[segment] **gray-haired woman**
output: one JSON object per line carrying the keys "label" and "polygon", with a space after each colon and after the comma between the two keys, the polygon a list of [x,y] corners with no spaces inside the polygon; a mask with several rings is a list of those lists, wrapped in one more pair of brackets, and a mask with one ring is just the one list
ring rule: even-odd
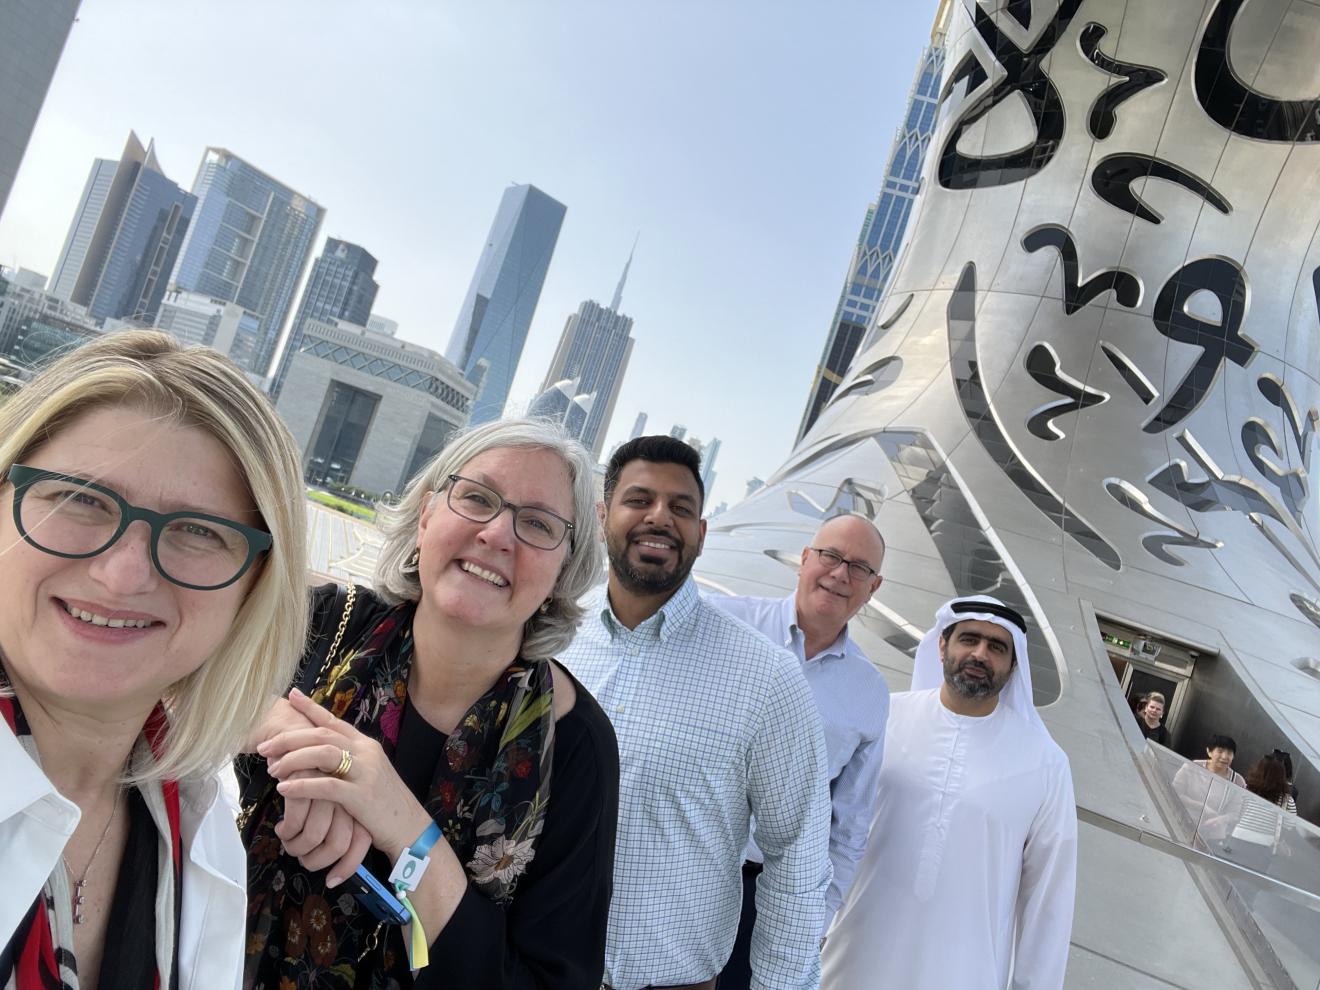
{"label": "gray-haired woman", "polygon": [[[332,586],[318,591],[310,668],[289,703],[311,726],[277,732],[258,748],[279,785],[251,811],[245,835],[249,845],[249,981],[257,986],[378,987],[596,987],[601,980],[611,879],[618,783],[617,745],[609,721],[590,695],[550,658],[570,641],[582,613],[576,599],[600,577],[592,467],[584,450],[552,427],[533,421],[505,421],[479,427],[454,441],[411,482],[399,507],[388,514],[374,593],[356,588],[351,606]],[[279,797],[333,803],[370,836],[366,864],[378,879],[399,878],[430,853],[421,881],[397,889],[412,910],[409,927],[383,926],[340,886],[355,855],[332,862],[343,849],[307,851],[307,837],[292,833]],[[320,663],[322,645],[341,631],[342,646]],[[280,839],[304,851],[301,862],[280,849]]]}

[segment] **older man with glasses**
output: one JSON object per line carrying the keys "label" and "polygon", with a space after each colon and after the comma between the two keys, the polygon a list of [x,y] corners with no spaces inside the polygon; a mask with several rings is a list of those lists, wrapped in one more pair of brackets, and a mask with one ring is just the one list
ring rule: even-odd
{"label": "older man with glasses", "polygon": [[[864,853],[881,768],[889,692],[881,674],[848,635],[848,623],[880,586],[885,543],[874,524],[858,515],[839,515],[827,521],[803,550],[797,589],[785,598],[712,597],[711,602],[797,656],[812,691],[825,733],[832,808],[829,851],[834,876],[826,896],[826,929],[841,904]],[[743,869],[744,891],[742,914],[733,953],[719,980],[719,990],[744,990],[751,985],[750,940],[756,917],[755,889],[763,858],[754,842],[749,842]]]}

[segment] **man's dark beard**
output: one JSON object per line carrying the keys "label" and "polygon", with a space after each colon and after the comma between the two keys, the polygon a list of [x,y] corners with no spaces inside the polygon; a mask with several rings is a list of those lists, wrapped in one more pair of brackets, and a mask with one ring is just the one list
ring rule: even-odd
{"label": "man's dark beard", "polygon": [[[954,669],[953,662],[946,648],[942,658],[945,681],[959,695],[970,700],[978,700],[999,695],[1012,672],[1012,667],[1000,678],[996,678],[993,671],[989,666],[973,660],[964,661],[958,669]],[[964,672],[967,668],[973,666],[980,669],[986,675],[984,679],[979,680],[967,677]]]}
{"label": "man's dark beard", "polygon": [[679,541],[675,549],[678,559],[671,570],[661,571],[650,569],[643,571],[634,568],[628,559],[628,549],[634,539],[643,539],[648,535],[662,535],[669,541],[678,539],[670,534],[647,533],[625,536],[621,546],[612,538],[607,538],[607,552],[611,570],[625,590],[637,595],[654,595],[675,591],[686,580],[695,562],[695,555],[688,557],[685,552],[687,545]]}

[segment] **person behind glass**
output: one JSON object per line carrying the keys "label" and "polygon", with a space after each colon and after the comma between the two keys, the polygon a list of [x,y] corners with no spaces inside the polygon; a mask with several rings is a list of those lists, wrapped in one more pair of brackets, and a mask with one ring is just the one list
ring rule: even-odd
{"label": "person behind glass", "polygon": [[[341,650],[309,686],[310,699],[294,690],[287,705],[314,727],[279,730],[257,748],[279,785],[251,810],[245,834],[249,850],[249,985],[260,987],[594,988],[602,974],[618,797],[618,751],[609,721],[590,695],[552,659],[571,639],[583,612],[576,600],[598,577],[602,556],[594,528],[593,466],[583,447],[543,421],[511,420],[482,425],[454,440],[410,482],[398,508],[382,510],[385,534],[373,591],[357,587]],[[406,854],[422,856],[429,842],[429,865],[407,897],[414,915],[409,927],[381,926],[341,885],[363,856],[359,838],[350,838],[306,808],[306,800],[328,802],[355,820],[371,850],[365,862],[382,884]],[[334,635],[344,617],[334,585],[314,591],[313,645]],[[413,947],[427,947],[425,968]]]}
{"label": "person behind glass", "polygon": [[244,947],[245,857],[217,772],[249,733],[268,696],[288,681],[306,630],[305,523],[298,458],[291,438],[267,402],[228,359],[209,349],[183,348],[164,333],[136,331],[103,336],[55,362],[0,406],[0,615],[0,876],[0,986],[22,990],[55,987],[209,990],[240,985]]}
{"label": "person behind glass", "polygon": [[1246,776],[1246,788],[1263,801],[1247,800],[1242,803],[1237,823],[1231,831],[1225,851],[1238,863],[1259,872],[1265,872],[1278,845],[1284,823],[1284,816],[1276,808],[1293,815],[1298,811],[1289,790],[1286,767],[1276,751],[1261,758]]}
{"label": "person behind glass", "polygon": [[1165,706],[1165,699],[1163,694],[1159,692],[1151,692],[1145,696],[1138,709],[1137,716],[1138,725],[1144,737],[1164,746],[1168,746],[1170,742],[1168,730],[1162,723]]}
{"label": "person behind glass", "polygon": [[[1206,745],[1207,758],[1182,765],[1172,779],[1173,786],[1184,804],[1202,838],[1208,840],[1222,839],[1232,824],[1237,805],[1238,789],[1247,787],[1245,778],[1232,769],[1236,751],[1236,742],[1228,735],[1216,734],[1211,736]],[[1201,768],[1210,774],[1200,772],[1193,767]]]}

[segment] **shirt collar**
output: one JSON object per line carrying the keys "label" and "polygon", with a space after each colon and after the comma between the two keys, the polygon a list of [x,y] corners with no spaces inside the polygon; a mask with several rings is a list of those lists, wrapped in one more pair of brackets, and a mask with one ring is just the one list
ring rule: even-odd
{"label": "shirt collar", "polygon": [[[632,633],[650,633],[663,642],[680,629],[694,612],[699,602],[699,594],[694,580],[689,576],[672,596],[650,617],[637,626]],[[602,624],[612,639],[619,634],[628,632],[627,628],[615,616],[609,604],[608,584],[602,587],[600,595],[600,616]]]}
{"label": "shirt collar", "polygon": [[[802,640],[804,659],[809,661],[815,658],[805,656],[805,634],[797,624],[796,601],[796,591],[782,600],[779,606],[778,619],[777,623],[782,632],[784,646],[791,650],[799,636]],[[841,657],[847,654],[850,643],[848,628],[846,624],[839,635],[831,645],[815,655],[823,660],[832,657]]]}

